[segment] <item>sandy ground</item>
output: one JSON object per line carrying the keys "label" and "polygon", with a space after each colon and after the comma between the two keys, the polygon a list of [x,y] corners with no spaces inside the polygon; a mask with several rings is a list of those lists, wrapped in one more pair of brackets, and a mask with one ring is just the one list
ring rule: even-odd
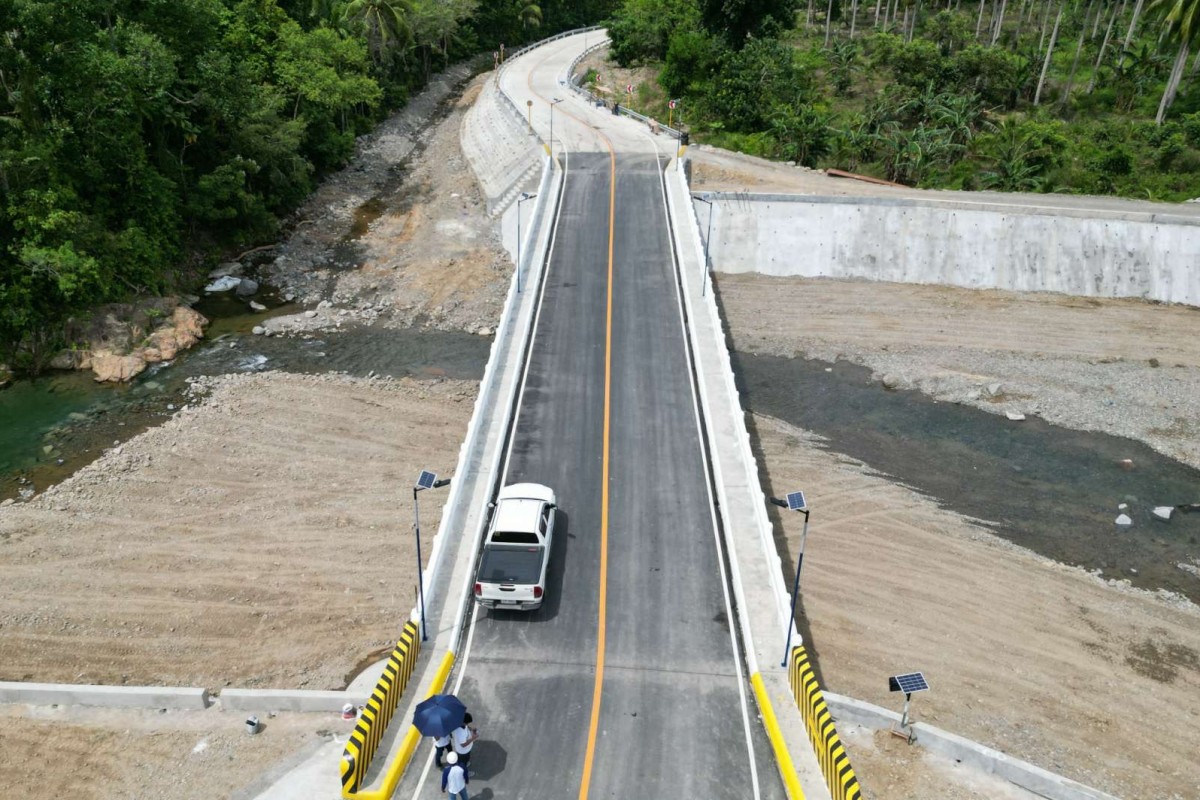
{"label": "sandy ground", "polygon": [[[362,662],[393,642],[414,603],[415,578],[410,498],[404,492],[423,468],[452,473],[477,390],[474,382],[390,380],[266,373],[219,377],[209,398],[106,454],[68,480],[27,503],[0,508],[0,671],[2,679],[80,683],[340,689]],[[425,510],[426,536],[435,532],[440,506],[432,499]]]}
{"label": "sandy ground", "polygon": [[[786,356],[798,354],[830,360],[843,359],[868,366],[900,388],[917,388],[940,399],[965,403],[998,414],[1008,411],[1035,413],[1056,424],[1134,438],[1192,466],[1200,467],[1200,310],[1139,300],[1083,298],[1047,293],[1027,293],[849,280],[782,278],[753,275],[718,275],[716,282],[736,350]],[[998,382],[1001,390],[994,396],[986,390]]]}
{"label": "sandy ground", "polygon": [[[253,737],[245,734],[245,715],[208,711],[170,712],[54,707],[0,706],[0,795],[5,798],[95,800],[106,798],[169,798],[173,800],[207,800],[249,797],[260,774],[285,768],[336,735],[344,739],[353,723],[332,714],[297,714],[261,715],[262,731]],[[56,764],[70,765],[65,769],[55,769]]]}
{"label": "sandy ground", "polygon": [[[910,670],[924,670],[934,690],[915,699],[917,718],[1127,799],[1200,797],[1200,772],[1194,768],[1200,711],[1200,611],[1194,605],[1104,581],[1010,545],[964,518],[838,454],[821,451],[814,436],[770,417],[754,416],[765,489],[777,493],[802,485],[812,507],[820,509],[807,544],[802,604],[825,685],[829,690],[899,710],[897,697],[886,692],[886,676]],[[1122,394],[1116,411],[1096,412],[1147,422],[1162,405],[1190,402],[1200,356],[1196,311],[1151,304],[913,286],[750,276],[721,276],[717,283],[734,344],[744,350],[843,358],[904,371],[908,382],[934,391],[961,392],[963,385],[934,378],[967,374],[969,385],[1013,377],[977,373],[980,357],[1021,365],[1020,402],[1050,417],[1104,386],[1105,369],[1119,362],[1133,384],[1178,378],[1138,396]],[[934,792],[936,769],[922,761],[901,781],[903,754],[854,736],[847,749],[872,797],[954,798],[972,796],[960,785]],[[1155,444],[1195,462],[1200,446],[1191,427],[1158,437]],[[797,550],[801,519],[779,516],[790,554]],[[1154,354],[1175,368],[1151,367],[1146,358]]]}

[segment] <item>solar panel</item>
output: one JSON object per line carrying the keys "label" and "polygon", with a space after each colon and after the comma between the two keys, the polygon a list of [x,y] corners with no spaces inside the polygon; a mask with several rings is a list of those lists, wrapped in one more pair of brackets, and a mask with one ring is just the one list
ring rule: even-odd
{"label": "solar panel", "polygon": [[436,474],[428,471],[422,471],[418,479],[417,484],[417,489],[431,489],[436,481]]}
{"label": "solar panel", "polygon": [[889,690],[894,692],[897,691],[902,691],[908,694],[929,689],[929,685],[921,672],[912,673],[889,677]]}
{"label": "solar panel", "polygon": [[788,494],[786,498],[789,510],[798,511],[806,510],[807,507],[803,491],[796,491]]}

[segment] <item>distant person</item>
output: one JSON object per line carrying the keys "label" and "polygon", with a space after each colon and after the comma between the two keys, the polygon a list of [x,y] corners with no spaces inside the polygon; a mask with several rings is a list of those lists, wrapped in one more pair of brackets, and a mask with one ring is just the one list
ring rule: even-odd
{"label": "distant person", "polygon": [[469,800],[467,785],[469,781],[469,773],[466,769],[464,764],[460,764],[457,754],[452,751],[445,754],[445,760],[447,765],[442,772],[442,790],[450,795],[455,800]]}
{"label": "distant person", "polygon": [[[467,713],[461,726],[451,733],[454,754],[456,754],[458,762],[466,769],[469,765],[473,743],[479,738],[478,729],[471,725],[473,719],[471,714]],[[447,760],[450,754],[448,752]]]}
{"label": "distant person", "polygon": [[444,757],[450,746],[451,738],[450,734],[440,737],[434,737],[434,744],[436,749],[435,754],[435,766],[440,769],[444,766],[443,763]]}

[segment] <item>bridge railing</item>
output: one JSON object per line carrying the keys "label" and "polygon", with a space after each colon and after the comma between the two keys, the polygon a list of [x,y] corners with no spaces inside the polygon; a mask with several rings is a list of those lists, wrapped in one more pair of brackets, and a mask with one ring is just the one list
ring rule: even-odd
{"label": "bridge railing", "polygon": [[647,116],[626,107],[621,106],[617,103],[615,98],[610,101],[589,91],[582,86],[582,76],[576,74],[577,67],[587,55],[607,45],[609,41],[605,40],[587,48],[578,55],[571,63],[568,69],[568,83],[571,89],[596,104],[611,107],[615,106],[620,115],[635,119],[668,134],[674,138],[680,139],[682,134],[680,130],[661,123]]}

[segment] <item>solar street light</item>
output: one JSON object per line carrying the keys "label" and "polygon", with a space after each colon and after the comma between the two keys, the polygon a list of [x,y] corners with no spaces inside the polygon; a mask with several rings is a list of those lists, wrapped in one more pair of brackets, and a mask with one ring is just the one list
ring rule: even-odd
{"label": "solar street light", "polygon": [[893,692],[902,691],[905,695],[905,702],[899,727],[891,730],[892,734],[904,739],[911,744],[915,739],[915,735],[909,720],[909,710],[912,693],[929,690],[929,686],[922,672],[917,672],[892,676],[888,678],[889,691]]}
{"label": "solar street light", "polygon": [[803,559],[809,521],[809,511],[803,491],[796,491],[788,494],[785,500],[770,496],[769,501],[774,505],[804,514],[804,521],[797,559],[796,569],[792,597],[791,612],[788,619],[784,656],[780,666],[786,668],[788,656],[790,652],[790,643],[798,597],[800,575]]}
{"label": "solar street light", "polygon": [[450,483],[451,479],[438,479],[435,473],[426,470],[422,470],[413,488],[414,514],[414,527],[416,543],[418,586],[418,592],[422,641],[427,641],[427,636],[423,587],[423,568],[420,541],[420,524],[418,494],[422,490],[442,487]]}
{"label": "solar street light", "polygon": [[564,100],[556,97],[549,103],[550,107],[550,122],[549,145],[549,152],[553,169],[553,125],[554,107],[559,103],[563,102]]}

